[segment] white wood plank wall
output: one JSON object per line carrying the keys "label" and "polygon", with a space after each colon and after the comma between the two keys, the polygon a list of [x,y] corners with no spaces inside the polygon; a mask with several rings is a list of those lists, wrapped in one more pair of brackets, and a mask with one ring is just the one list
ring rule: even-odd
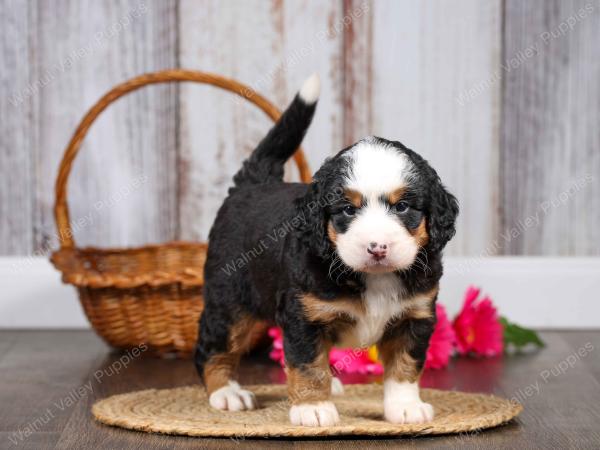
{"label": "white wood plank wall", "polygon": [[[313,170],[326,158],[366,134],[376,134],[401,141],[430,160],[463,205],[457,235],[447,253],[459,256],[518,255],[597,256],[600,252],[600,183],[600,131],[600,1],[441,0],[421,1],[220,0],[106,0],[0,1],[0,255],[45,254],[57,245],[52,214],[54,177],[64,148],[82,114],[110,87],[140,73],[179,66],[219,73],[243,81],[284,108],[306,76],[315,71],[321,75],[323,92],[314,123],[303,143]],[[270,126],[260,111],[229,94],[204,86],[184,84],[151,87],[128,96],[106,111],[87,137],[73,171],[69,191],[73,219],[80,221],[75,237],[81,245],[113,246],[132,245],[176,239],[206,239],[213,217],[239,164]],[[542,212],[541,205],[560,197],[557,204]]]}

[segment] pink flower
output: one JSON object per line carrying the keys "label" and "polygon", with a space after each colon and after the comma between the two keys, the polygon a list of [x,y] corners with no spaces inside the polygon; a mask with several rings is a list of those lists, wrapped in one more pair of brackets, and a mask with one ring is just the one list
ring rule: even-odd
{"label": "pink flower", "polygon": [[[377,360],[377,354],[374,348],[368,349],[332,349],[329,356],[330,364],[334,372],[344,373],[379,374],[383,373],[383,369],[381,365]],[[273,339],[272,351],[268,354],[271,359],[277,362],[283,367],[285,363],[283,345],[283,335],[280,327],[271,327],[268,331],[269,336]]]}
{"label": "pink flower", "polygon": [[374,346],[369,349],[341,349],[333,348],[330,352],[329,359],[334,373],[349,373],[372,374],[378,375],[383,373],[383,368],[380,362],[377,361],[377,353]]}
{"label": "pink flower", "polygon": [[281,328],[275,326],[268,329],[268,335],[273,339],[273,343],[271,352],[269,353],[269,357],[273,360],[277,362],[283,367],[285,362],[284,358],[283,343],[283,336]]}
{"label": "pink flower", "polygon": [[447,366],[456,341],[456,336],[451,324],[447,316],[445,308],[441,304],[436,303],[436,311],[437,321],[432,335],[430,341],[426,356],[425,368],[439,369]]}
{"label": "pink flower", "polygon": [[482,300],[477,301],[480,291],[477,287],[470,286],[466,292],[463,306],[461,311],[454,321],[453,325],[457,340],[457,349],[460,354],[472,353],[476,355],[485,356],[493,356],[502,353],[503,349],[503,329],[498,317],[497,311],[490,298],[486,296]]}

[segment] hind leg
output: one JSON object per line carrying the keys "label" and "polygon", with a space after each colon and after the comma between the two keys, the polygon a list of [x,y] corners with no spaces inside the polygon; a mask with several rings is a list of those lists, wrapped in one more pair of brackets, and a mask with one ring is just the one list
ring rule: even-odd
{"label": "hind leg", "polygon": [[206,387],[210,405],[215,409],[235,411],[255,409],[258,405],[254,394],[250,391],[242,389],[237,381],[237,370],[241,355],[249,350],[256,337],[256,325],[258,321],[247,315],[236,316],[226,309],[208,301],[200,320],[199,339],[196,347],[195,360],[196,367]]}

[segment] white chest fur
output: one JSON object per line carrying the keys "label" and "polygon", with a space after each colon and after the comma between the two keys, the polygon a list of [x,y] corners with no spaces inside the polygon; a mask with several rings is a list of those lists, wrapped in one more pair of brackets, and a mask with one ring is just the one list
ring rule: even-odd
{"label": "white chest fur", "polygon": [[397,276],[393,274],[368,274],[366,280],[366,288],[363,295],[364,313],[359,315],[355,315],[356,325],[341,336],[340,342],[335,345],[339,347],[348,347],[363,348],[375,344],[382,336],[389,321],[402,315],[403,311],[412,303],[407,299],[403,300],[403,286]]}

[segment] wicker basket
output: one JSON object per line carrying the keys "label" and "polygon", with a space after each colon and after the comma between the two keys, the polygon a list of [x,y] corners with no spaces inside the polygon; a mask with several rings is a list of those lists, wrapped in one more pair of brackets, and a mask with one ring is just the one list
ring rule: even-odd
{"label": "wicker basket", "polygon": [[[66,197],[68,180],[73,162],[90,127],[103,110],[123,95],[150,84],[178,81],[188,81],[209,84],[234,93],[253,103],[261,109],[275,122],[281,114],[271,103],[248,87],[236,81],[212,74],[185,70],[168,70],[135,77],[113,88],[90,109],[81,121],[65,151],[56,181],[56,202],[54,211],[61,248],[52,254],[51,260],[57,269],[61,271],[63,281],[76,286],[85,313],[97,333],[108,343],[116,348],[125,349],[145,344],[149,352],[160,355],[173,354],[182,357],[190,355],[196,341],[198,319],[203,307],[202,290],[207,243],[176,242],[126,249],[77,248],[74,243]],[[303,182],[310,182],[311,175],[301,149],[293,155]]]}

